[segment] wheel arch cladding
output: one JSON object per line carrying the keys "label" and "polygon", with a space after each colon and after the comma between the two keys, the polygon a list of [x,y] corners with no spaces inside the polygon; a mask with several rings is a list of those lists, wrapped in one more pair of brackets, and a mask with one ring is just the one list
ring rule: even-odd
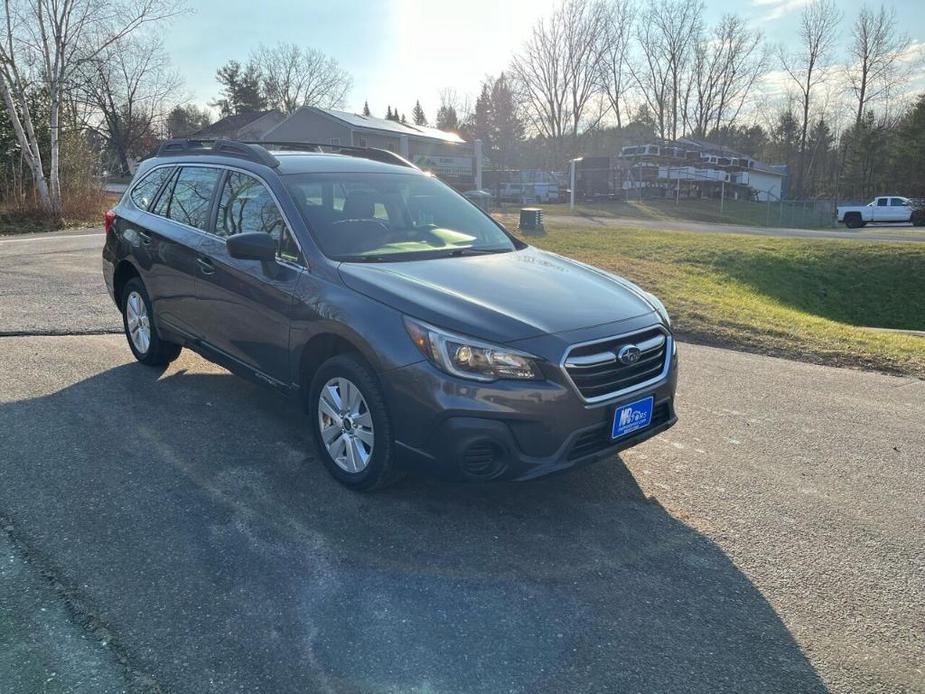
{"label": "wheel arch cladding", "polygon": [[140,274],[137,269],[130,261],[123,259],[118,265],[115,271],[113,281],[113,292],[117,302],[121,306],[124,288],[128,281],[135,277],[140,278]]}
{"label": "wheel arch cladding", "polygon": [[339,354],[354,354],[371,367],[375,371],[375,366],[368,357],[368,348],[364,349],[350,339],[340,334],[333,332],[323,332],[312,337],[302,348],[299,364],[299,371],[298,375],[301,383],[306,385],[320,366],[328,359]]}

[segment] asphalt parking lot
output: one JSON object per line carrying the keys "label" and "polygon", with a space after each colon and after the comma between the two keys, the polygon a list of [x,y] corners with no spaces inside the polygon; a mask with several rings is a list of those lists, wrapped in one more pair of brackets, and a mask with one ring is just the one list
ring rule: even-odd
{"label": "asphalt parking lot", "polygon": [[376,495],[356,495],[335,484],[314,458],[304,415],[285,400],[187,353],[163,372],[135,364],[118,331],[119,320],[99,276],[99,235],[0,241],[0,692],[882,692],[925,690],[925,382],[682,344],[677,427],[609,462],[522,485],[460,486],[417,477]]}

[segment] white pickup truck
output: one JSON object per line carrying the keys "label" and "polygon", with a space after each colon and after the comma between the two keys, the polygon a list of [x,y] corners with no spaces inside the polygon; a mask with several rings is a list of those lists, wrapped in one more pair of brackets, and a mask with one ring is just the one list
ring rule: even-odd
{"label": "white pickup truck", "polygon": [[914,202],[908,198],[897,196],[879,196],[865,206],[837,206],[837,221],[844,224],[850,228],[857,228],[862,227],[869,223],[906,223],[911,222],[917,226],[925,226],[925,209],[918,208]]}

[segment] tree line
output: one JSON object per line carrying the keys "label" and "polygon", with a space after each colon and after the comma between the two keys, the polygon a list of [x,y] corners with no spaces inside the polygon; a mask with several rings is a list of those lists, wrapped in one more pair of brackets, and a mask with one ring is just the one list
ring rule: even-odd
{"label": "tree line", "polygon": [[[182,76],[173,68],[158,29],[187,10],[183,0],[5,0],[0,11],[0,92],[3,102],[0,118],[0,195],[24,207],[32,199],[45,216],[63,218],[66,183],[79,179],[85,182],[104,171],[129,176],[134,161],[150,152],[166,137],[184,137],[212,123],[212,113],[191,103],[184,97]],[[243,64],[233,60],[220,67],[216,75],[222,94],[212,105],[221,117],[249,110],[278,109],[286,114],[305,104],[326,107],[342,107],[353,80],[335,60],[314,49],[282,43],[255,49]]]}
{"label": "tree line", "polygon": [[886,190],[925,198],[925,189],[916,164],[925,161],[925,133],[922,129],[924,101],[906,92],[906,87],[923,62],[892,8],[863,6],[853,18],[846,18],[833,0],[811,0],[800,12],[797,32],[788,46],[772,45],[740,16],[728,13],[712,26],[706,23],[702,0],[563,0],[550,15],[539,19],[505,71],[485,78],[473,103],[451,88],[441,91],[435,127],[459,132],[468,139],[481,139],[493,165],[501,168],[536,167],[561,171],[575,155],[615,155],[622,146],[691,137],[723,145],[764,161],[788,166],[791,197],[863,198]]}
{"label": "tree line", "polygon": [[[775,46],[740,16],[729,14],[709,25],[702,0],[565,0],[538,21],[503,72],[485,77],[472,98],[452,87],[441,91],[434,119],[430,121],[419,99],[409,111],[387,103],[383,118],[459,132],[465,139],[480,139],[493,165],[500,168],[535,167],[560,171],[574,155],[615,155],[623,145],[689,136],[723,144],[770,163],[787,163],[791,174],[790,196],[856,198],[886,191],[925,197],[919,165],[925,158],[925,104],[908,96],[907,85],[923,61],[892,9],[862,7],[854,17],[846,17],[833,0],[812,0],[801,8],[797,32],[787,46]],[[47,215],[62,215],[62,155],[93,163],[97,168],[128,175],[133,161],[147,153],[165,136],[184,137],[210,124],[213,111],[191,104],[159,36],[161,27],[188,10],[180,0],[4,0],[0,42],[0,90],[5,118],[0,119],[1,177],[20,179],[20,190],[34,196]],[[255,49],[244,60],[230,59],[215,71],[220,94],[210,105],[219,117],[271,108],[288,114],[303,105],[344,108],[353,78],[336,60],[311,47],[282,43]]]}
{"label": "tree line", "polygon": [[508,70],[521,116],[534,140],[548,148],[557,167],[576,154],[612,153],[615,146],[647,139],[673,140],[686,135],[741,149],[744,153],[790,166],[792,196],[862,196],[892,185],[889,173],[907,146],[904,141],[916,127],[921,101],[911,103],[904,89],[921,62],[893,9],[862,7],[855,17],[846,19],[834,0],[813,0],[801,9],[797,33],[787,46],[773,46],[741,17],[730,13],[711,26],[706,23],[702,0],[565,0],[548,16],[538,21]]}

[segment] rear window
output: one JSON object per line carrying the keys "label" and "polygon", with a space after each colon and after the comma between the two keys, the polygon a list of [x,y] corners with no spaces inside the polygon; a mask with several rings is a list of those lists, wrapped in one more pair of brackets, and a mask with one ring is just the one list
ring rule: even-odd
{"label": "rear window", "polygon": [[158,201],[155,212],[178,222],[203,230],[207,229],[212,198],[221,171],[215,168],[199,167],[182,167]]}
{"label": "rear window", "polygon": [[163,184],[174,170],[172,167],[162,167],[153,170],[141,178],[139,182],[133,187],[130,196],[133,203],[138,207],[144,210],[147,210]]}

